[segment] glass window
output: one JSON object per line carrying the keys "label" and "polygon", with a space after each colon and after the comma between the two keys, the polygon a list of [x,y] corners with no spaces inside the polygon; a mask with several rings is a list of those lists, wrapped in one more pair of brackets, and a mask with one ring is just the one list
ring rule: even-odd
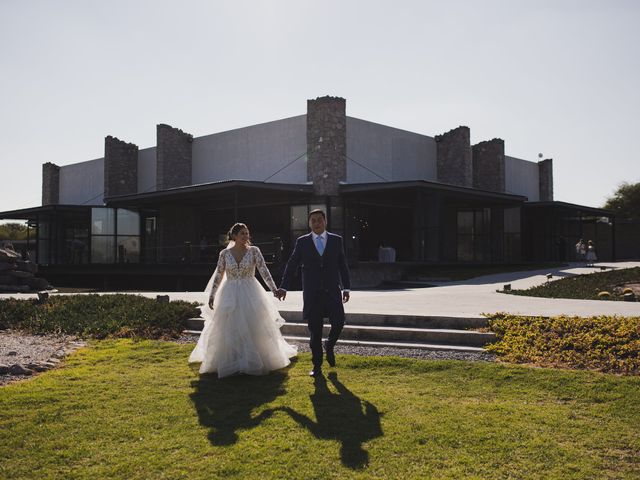
{"label": "glass window", "polygon": [[113,236],[97,236],[92,238],[91,247],[91,259],[92,263],[113,263],[115,259],[115,254],[114,250],[115,240]]}
{"label": "glass window", "polygon": [[514,208],[505,208],[504,213],[504,233],[520,233],[520,210],[519,206]]}
{"label": "glass window", "polygon": [[117,209],[117,231],[118,235],[140,235],[140,218],[138,212],[122,209]]}
{"label": "glass window", "polygon": [[140,258],[140,241],[138,236],[118,236],[117,244],[118,246],[117,250],[118,262],[123,263],[138,263]]}
{"label": "glass window", "polygon": [[108,208],[92,208],[91,234],[96,235],[113,235],[115,232],[115,216],[114,209]]}
{"label": "glass window", "polygon": [[299,205],[291,207],[291,230],[300,230],[307,229],[308,225],[308,209],[307,205]]}

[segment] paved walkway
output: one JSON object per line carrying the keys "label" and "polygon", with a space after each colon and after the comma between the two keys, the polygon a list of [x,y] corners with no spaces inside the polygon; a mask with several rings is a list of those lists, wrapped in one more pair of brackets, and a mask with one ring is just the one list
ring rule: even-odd
{"label": "paved walkway", "polygon": [[[452,317],[478,317],[485,313],[506,312],[515,314],[553,316],[562,314],[580,316],[607,315],[640,316],[640,302],[621,302],[590,300],[552,299],[511,295],[496,292],[509,282],[513,289],[521,289],[547,282],[547,273],[553,274],[553,280],[573,275],[600,271],[600,265],[616,268],[627,268],[640,266],[640,262],[607,262],[588,268],[574,264],[563,268],[499,274],[479,277],[470,280],[455,282],[439,282],[435,288],[412,288],[392,290],[372,290],[352,291],[351,299],[345,306],[346,313],[441,316]],[[159,294],[169,295],[171,299],[204,302],[206,297],[200,292],[154,292],[140,294],[145,296],[154,297]],[[274,301],[281,311],[302,311],[302,293],[291,291],[284,302]],[[12,297],[19,298],[26,298],[34,295],[20,294],[7,295],[3,294],[0,298]]]}

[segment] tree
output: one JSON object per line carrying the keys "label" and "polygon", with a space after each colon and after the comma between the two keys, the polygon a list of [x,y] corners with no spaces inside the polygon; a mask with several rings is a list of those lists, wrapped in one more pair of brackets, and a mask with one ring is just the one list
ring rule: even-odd
{"label": "tree", "polygon": [[[0,224],[0,240],[23,240],[27,238],[27,227],[25,224],[17,223],[7,223],[3,224]],[[33,229],[30,230],[30,236],[33,237]]]}
{"label": "tree", "polygon": [[628,218],[640,219],[640,183],[631,184],[627,182],[623,182],[614,193],[613,196],[609,197],[603,208],[611,210],[618,216]]}

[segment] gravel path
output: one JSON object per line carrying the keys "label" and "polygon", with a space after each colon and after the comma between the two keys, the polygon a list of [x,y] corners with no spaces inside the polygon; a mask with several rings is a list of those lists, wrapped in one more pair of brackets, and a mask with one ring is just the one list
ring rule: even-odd
{"label": "gravel path", "polygon": [[39,371],[43,371],[55,367],[65,355],[85,344],[76,337],[65,335],[34,335],[8,330],[0,330],[0,385],[28,377]]}
{"label": "gravel path", "polygon": [[[451,360],[474,361],[495,361],[495,355],[485,352],[480,353],[448,351],[439,351],[420,349],[380,347],[349,345],[342,345],[338,343],[335,348],[335,354],[351,354],[365,356],[395,356],[407,358],[412,358],[432,360]],[[175,341],[179,343],[197,343],[198,335],[183,335]],[[290,344],[298,346],[298,352],[309,352],[310,350],[307,342],[289,341]]]}

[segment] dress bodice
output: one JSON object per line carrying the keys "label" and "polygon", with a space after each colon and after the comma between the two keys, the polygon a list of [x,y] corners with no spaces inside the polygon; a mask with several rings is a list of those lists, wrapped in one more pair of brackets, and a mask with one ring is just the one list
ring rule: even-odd
{"label": "dress bodice", "polygon": [[224,249],[220,253],[213,280],[213,287],[210,296],[214,295],[221,282],[224,275],[230,280],[251,279],[255,277],[255,272],[256,268],[271,291],[275,292],[277,288],[272,278],[261,253],[258,247],[250,246],[239,263],[234,257],[230,249]]}

